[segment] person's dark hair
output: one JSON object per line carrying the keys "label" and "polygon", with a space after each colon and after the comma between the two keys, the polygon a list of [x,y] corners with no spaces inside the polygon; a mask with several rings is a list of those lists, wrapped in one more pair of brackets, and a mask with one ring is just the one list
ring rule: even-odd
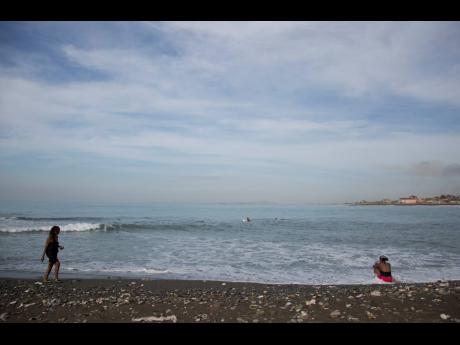
{"label": "person's dark hair", "polygon": [[54,241],[58,240],[57,239],[57,235],[59,231],[60,233],[60,227],[55,225],[55,226],[52,227],[49,233],[49,238]]}
{"label": "person's dark hair", "polygon": [[380,255],[380,260],[386,262],[384,261],[388,261],[388,258],[386,256],[382,255],[381,257]]}

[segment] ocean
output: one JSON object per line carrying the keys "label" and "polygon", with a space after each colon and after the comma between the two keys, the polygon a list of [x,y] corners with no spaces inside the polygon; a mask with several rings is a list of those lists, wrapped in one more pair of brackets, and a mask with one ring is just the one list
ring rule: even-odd
{"label": "ocean", "polygon": [[[320,205],[236,204],[227,203],[215,204],[71,204],[31,203],[27,204],[5,203],[0,208],[0,275],[7,276],[21,274],[39,278],[47,266],[47,257],[42,264],[40,259],[49,229],[55,224],[61,227],[59,241],[66,248],[58,253],[61,264],[61,279],[72,276],[113,277],[132,277],[150,279],[182,279],[274,283],[311,284],[366,284],[375,282],[372,266],[381,254],[388,256],[396,279],[403,282],[425,282],[460,279],[460,206],[376,206]],[[243,221],[248,216],[251,222]]]}

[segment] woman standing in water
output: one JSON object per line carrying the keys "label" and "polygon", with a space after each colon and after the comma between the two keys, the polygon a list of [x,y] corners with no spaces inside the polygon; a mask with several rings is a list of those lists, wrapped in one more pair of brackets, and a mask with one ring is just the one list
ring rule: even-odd
{"label": "woman standing in water", "polygon": [[50,231],[47,239],[45,243],[44,250],[41,259],[43,263],[45,254],[46,254],[49,259],[48,267],[43,278],[43,282],[48,282],[48,276],[52,269],[53,265],[55,266],[55,281],[60,282],[59,278],[59,274],[60,262],[57,257],[59,249],[64,249],[64,247],[59,245],[58,238],[60,231],[59,226],[53,226]]}

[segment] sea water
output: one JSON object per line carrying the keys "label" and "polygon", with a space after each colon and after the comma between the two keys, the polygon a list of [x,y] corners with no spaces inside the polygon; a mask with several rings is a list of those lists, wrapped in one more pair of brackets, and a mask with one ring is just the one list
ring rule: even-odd
{"label": "sea water", "polygon": [[[55,224],[61,227],[59,242],[66,248],[58,253],[61,264],[61,277],[78,275],[135,277],[151,279],[187,279],[281,283],[324,284],[362,284],[374,282],[372,266],[381,254],[388,256],[395,276],[402,282],[425,282],[450,279],[460,279],[460,206],[362,206],[338,205],[219,204],[51,204],[47,203],[25,204],[6,203],[0,207],[0,270],[2,276],[11,276],[18,273],[39,277],[46,268],[47,259],[42,263],[40,259],[49,229]],[[247,216],[251,222],[244,222]]]}

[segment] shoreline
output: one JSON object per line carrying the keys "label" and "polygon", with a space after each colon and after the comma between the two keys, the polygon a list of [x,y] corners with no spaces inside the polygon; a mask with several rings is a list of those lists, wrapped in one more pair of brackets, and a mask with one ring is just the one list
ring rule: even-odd
{"label": "shoreline", "polygon": [[161,279],[155,280],[124,277],[103,278],[65,278],[61,283],[51,282],[45,284],[30,278],[0,278],[0,323],[22,322],[31,323],[61,322],[66,323],[148,322],[161,323],[288,323],[294,322],[312,323],[425,322],[460,322],[460,280],[430,283],[410,283],[354,285],[265,284],[261,283]]}
{"label": "shoreline", "polygon": [[[196,281],[209,282],[214,281],[224,283],[252,284],[275,285],[324,286],[364,286],[404,284],[432,284],[440,282],[453,281],[460,281],[460,278],[451,278],[436,279],[421,281],[399,280],[398,276],[394,276],[394,283],[389,283],[381,282],[376,278],[372,281],[371,274],[366,281],[354,283],[348,282],[343,283],[339,282],[310,283],[300,282],[277,282],[238,280],[224,280],[209,278],[210,279],[196,277],[192,278],[171,274],[149,274],[129,273],[125,272],[120,274],[107,274],[100,272],[94,272],[68,271],[64,272],[60,271],[60,280],[128,280],[151,281],[156,280],[161,281],[165,280],[170,281]],[[10,279],[33,280],[41,282],[44,272],[40,271],[0,270],[0,279]],[[54,279],[54,270],[49,275],[50,280]]]}

